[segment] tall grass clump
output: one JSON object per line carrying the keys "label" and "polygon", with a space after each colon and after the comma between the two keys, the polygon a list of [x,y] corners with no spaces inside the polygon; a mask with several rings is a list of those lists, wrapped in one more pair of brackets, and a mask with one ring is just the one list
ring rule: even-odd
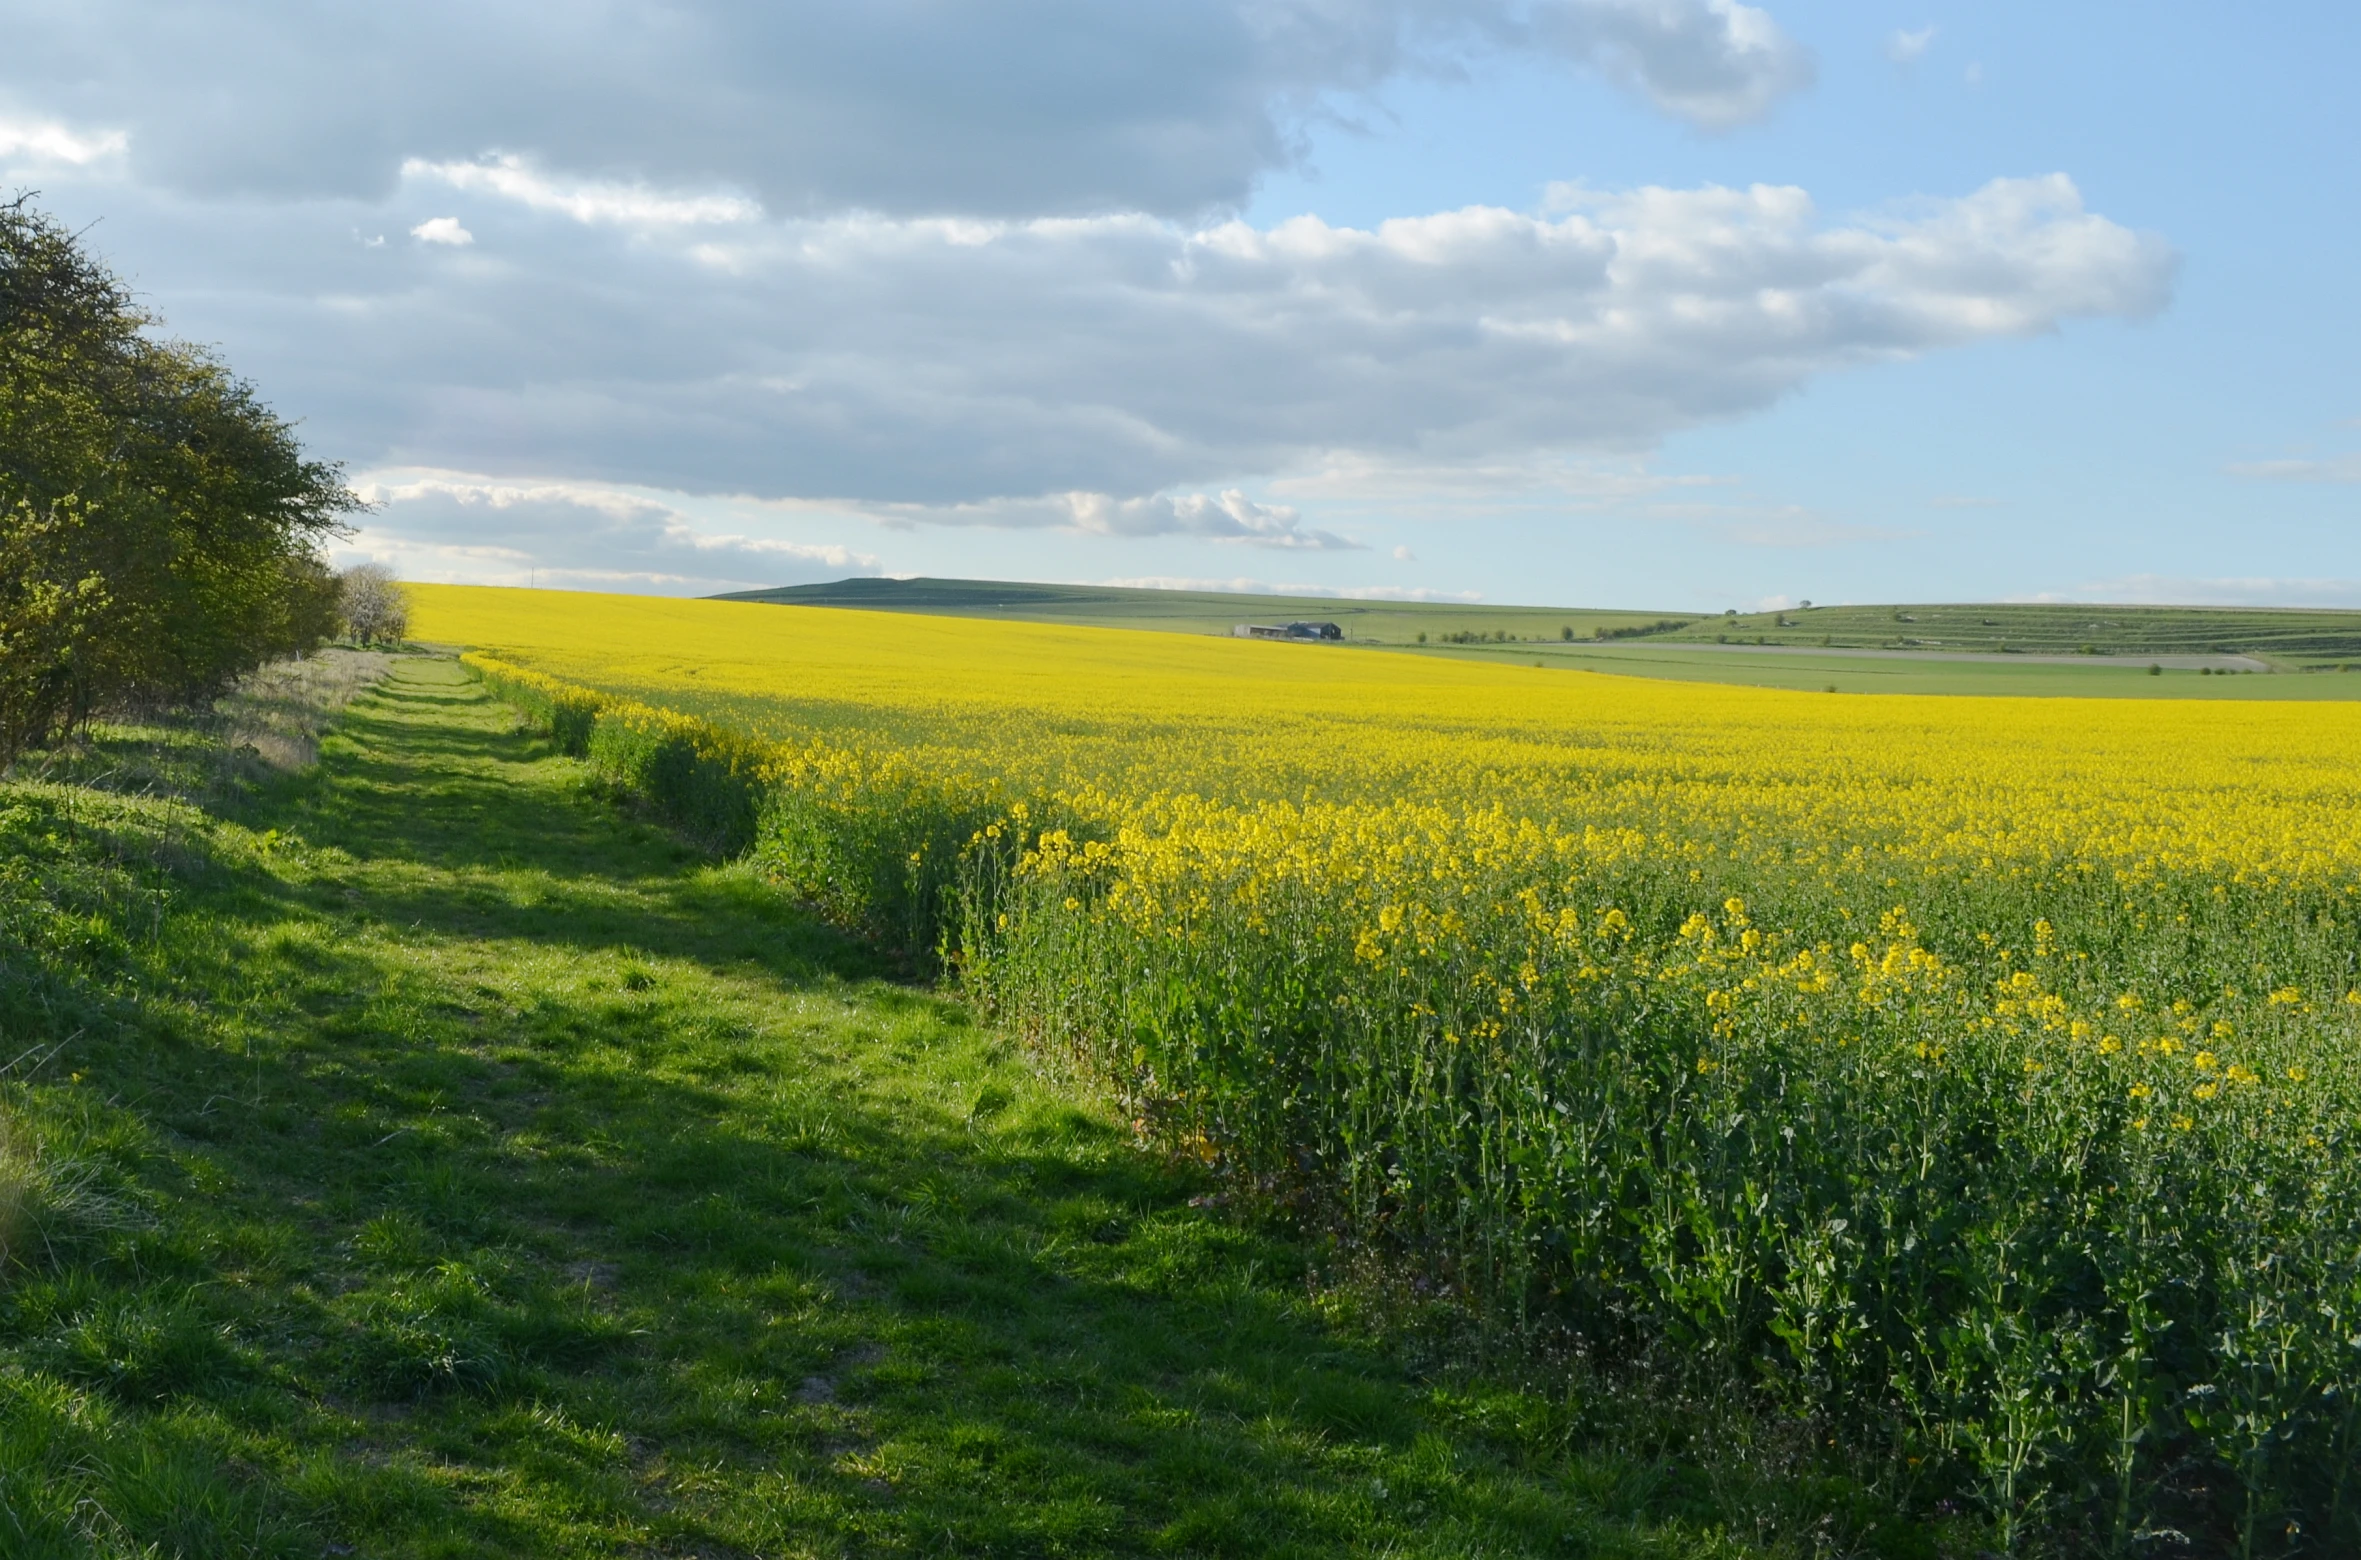
{"label": "tall grass clump", "polygon": [[[1044,719],[1012,697],[1001,720],[947,668],[949,692],[905,697],[866,746],[843,713],[753,736],[692,716],[679,740],[745,784],[754,851],[783,886],[878,934],[937,950],[968,994],[1040,1045],[1082,1059],[1161,1141],[1385,1265],[1439,1282],[1476,1318],[1541,1345],[1749,1395],[1863,1457],[1912,1503],[1977,1511],[2006,1553],[2361,1553],[2361,845],[2349,828],[2361,729],[2341,710],[2100,716],[2034,701],[1864,701],[1837,713],[1775,695],[1579,688],[1546,723],[1473,681],[1454,707],[1388,690],[1389,662],[1375,658],[1309,665],[1283,705],[1244,686],[1100,682],[1106,712]],[[1330,666],[1366,664],[1375,693],[1329,691]],[[929,748],[893,736],[930,708],[946,736]]]}

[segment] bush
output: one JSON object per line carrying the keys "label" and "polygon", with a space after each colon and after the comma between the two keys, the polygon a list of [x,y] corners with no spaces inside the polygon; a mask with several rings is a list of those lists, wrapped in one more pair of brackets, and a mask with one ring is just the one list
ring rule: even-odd
{"label": "bush", "polygon": [[68,232],[20,199],[0,206],[0,762],[107,707],[202,700],[262,662],[316,646],[335,625],[337,585],[317,550],[361,504],[333,465],[306,459],[290,426],[261,404],[252,388],[202,350],[149,335],[154,320],[133,306],[128,290]]}
{"label": "bush", "polygon": [[345,634],[358,644],[399,644],[408,636],[409,596],[387,567],[372,562],[351,567],[338,576],[338,607]]}

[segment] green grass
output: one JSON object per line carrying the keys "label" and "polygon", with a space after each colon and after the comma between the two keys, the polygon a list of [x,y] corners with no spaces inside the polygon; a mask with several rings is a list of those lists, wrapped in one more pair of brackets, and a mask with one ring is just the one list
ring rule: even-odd
{"label": "green grass", "polygon": [[[1239,622],[1335,621],[1353,643],[1473,658],[1575,666],[1615,674],[1847,692],[2238,698],[2361,698],[2361,676],[2259,676],[2256,666],[2277,673],[2361,673],[2361,612],[2337,610],[1996,604],[1825,607],[1739,614],[1394,602],[924,578],[868,579],[737,593],[723,599],[1225,635]],[[1871,658],[1812,654],[1825,648],[1915,653]],[[2016,656],[2072,657],[2067,666]],[[1957,660],[1962,654],[2010,660]]]}
{"label": "green grass", "polygon": [[1215,1207],[1201,1179],[1140,1152],[1127,1126],[738,867],[717,867],[624,812],[447,661],[409,660],[349,710],[314,769],[206,810],[156,793],[189,744],[169,730],[106,732],[81,769],[148,795],[53,783],[0,784],[1,1203],[15,1210],[0,1303],[0,1555],[1707,1555],[1934,1552],[1934,1542],[1816,1463],[1798,1433],[1583,1382],[1525,1391],[1370,1326],[1314,1250]]}
{"label": "green grass", "polygon": [[1832,606],[1706,617],[1661,637],[1669,640],[1755,642],[1803,647],[1823,645],[1975,653],[2078,654],[2135,657],[2245,654],[2291,669],[2361,667],[2361,612],[2349,610],[1973,603],[1965,604]]}
{"label": "green grass", "polygon": [[1796,649],[1727,649],[1653,637],[1639,641],[1602,644],[1539,643],[1441,648],[1427,653],[1509,665],[1557,667],[1617,675],[1847,693],[2235,699],[2361,699],[2361,676],[2295,675],[2255,672],[2217,675],[2186,666],[2164,666],[2154,674],[2138,658],[2008,659],[1970,660],[1911,654],[1850,656]]}

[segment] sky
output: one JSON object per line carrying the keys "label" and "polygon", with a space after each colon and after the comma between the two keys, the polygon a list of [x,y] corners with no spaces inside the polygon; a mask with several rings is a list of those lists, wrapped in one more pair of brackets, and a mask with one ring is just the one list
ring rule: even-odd
{"label": "sky", "polygon": [[28,190],[123,274],[171,334],[213,347],[374,504],[338,556],[387,562],[408,578],[691,594],[882,573],[1710,611],[1827,602],[2035,599],[2361,606],[2361,205],[2351,149],[2361,143],[2361,12],[2350,7],[1680,0],[414,0],[410,4],[0,0],[0,192]]}

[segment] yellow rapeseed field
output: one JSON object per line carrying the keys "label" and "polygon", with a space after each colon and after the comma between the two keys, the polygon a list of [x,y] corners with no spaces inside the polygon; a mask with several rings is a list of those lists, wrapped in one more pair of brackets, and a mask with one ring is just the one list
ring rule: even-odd
{"label": "yellow rapeseed field", "polygon": [[2089,859],[2121,868],[2199,868],[2239,877],[2350,877],[2361,863],[2361,704],[2252,704],[1800,694],[1175,635],[820,609],[458,587],[415,586],[420,636],[469,645],[564,680],[704,716],[792,746],[818,737],[853,749],[906,748],[945,768],[1002,778],[1021,790],[1103,791],[1121,807],[1149,797],[1500,807],[1523,818],[1624,825],[1680,844],[1832,852],[1870,845],[1913,861],[1993,868]]}
{"label": "yellow rapeseed field", "polygon": [[1012,1026],[1091,1060],[1149,1133],[1389,1259],[1438,1275],[1477,1309],[1615,1353],[1743,1381],[1982,1504],[2002,1538],[2077,1532],[2097,1548],[2167,1524],[2255,1545],[2261,1531],[2354,1532],[2361,1430],[2361,1071],[2361,705],[1814,695],[1458,663],[1382,652],[806,608],[417,586],[420,637],[470,645],[485,676],[659,806],[841,918],[937,952],[962,985]]}

